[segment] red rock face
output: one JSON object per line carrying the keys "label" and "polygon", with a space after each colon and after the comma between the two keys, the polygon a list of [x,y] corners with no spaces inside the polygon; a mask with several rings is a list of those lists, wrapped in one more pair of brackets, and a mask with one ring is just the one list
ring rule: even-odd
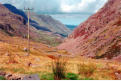
{"label": "red rock face", "polygon": [[87,21],[79,25],[73,32],[65,41],[65,42],[58,47],[60,49],[65,49],[71,52],[72,53],[86,56],[91,57],[96,57],[104,55],[107,50],[114,44],[115,44],[115,42],[119,43],[121,39],[121,8],[121,0],[109,0],[104,6],[103,8],[102,8],[95,14],[90,17],[89,18]]}

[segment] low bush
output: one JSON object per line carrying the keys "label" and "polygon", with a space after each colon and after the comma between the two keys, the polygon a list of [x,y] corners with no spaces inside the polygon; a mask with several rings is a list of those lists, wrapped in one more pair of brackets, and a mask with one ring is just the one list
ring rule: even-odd
{"label": "low bush", "polygon": [[50,73],[51,74],[45,74],[40,77],[41,80],[54,80],[54,75]]}
{"label": "low bush", "polygon": [[95,80],[92,78],[85,78],[82,80]]}
{"label": "low bush", "polygon": [[66,75],[66,79],[71,80],[78,80],[78,75],[73,73],[67,73]]}
{"label": "low bush", "polygon": [[2,76],[0,76],[0,80],[6,80],[6,78]]}
{"label": "low bush", "polygon": [[63,58],[59,57],[59,58],[53,61],[52,65],[52,69],[54,76],[55,81],[56,80],[60,80],[65,79],[66,69],[66,62]]}

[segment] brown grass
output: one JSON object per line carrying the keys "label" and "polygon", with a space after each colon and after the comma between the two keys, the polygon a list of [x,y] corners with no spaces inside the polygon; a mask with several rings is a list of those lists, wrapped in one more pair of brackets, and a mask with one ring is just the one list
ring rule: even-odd
{"label": "brown grass", "polygon": [[[92,78],[96,80],[114,80],[118,78],[115,76],[115,72],[120,71],[121,71],[121,63],[117,62],[101,60],[98,60],[90,59],[78,56],[79,57],[70,58],[64,57],[63,60],[56,60],[58,59],[54,56],[58,56],[56,55],[61,54],[66,51],[61,50],[63,51],[58,50],[54,48],[50,48],[46,45],[39,43],[31,42],[31,52],[30,56],[25,56],[26,52],[23,50],[27,45],[27,41],[24,39],[16,37],[11,38],[7,37],[7,38],[4,37],[0,43],[0,71],[4,71],[8,73],[19,74],[33,74],[53,73],[54,71],[55,75],[55,79],[62,79],[58,76],[60,76],[60,74],[57,73],[60,72],[61,72],[61,76],[65,74],[65,72],[68,73],[74,73],[78,74],[79,72],[79,77],[82,78]],[[31,64],[28,68],[28,63],[29,65],[31,62]],[[56,64],[53,64],[52,66],[52,62]],[[8,53],[8,55],[5,54]],[[65,70],[63,69],[66,69],[66,72]],[[47,52],[50,51],[52,52]],[[65,52],[64,55],[66,54]],[[51,68],[53,67],[54,69]],[[59,52],[63,52],[61,53]],[[58,63],[59,61],[59,65]]]}
{"label": "brown grass", "polygon": [[86,64],[84,63],[80,63],[78,66],[78,70],[79,74],[78,72],[79,75],[83,75],[87,77],[89,77],[94,73],[97,68],[97,66],[93,63]]}

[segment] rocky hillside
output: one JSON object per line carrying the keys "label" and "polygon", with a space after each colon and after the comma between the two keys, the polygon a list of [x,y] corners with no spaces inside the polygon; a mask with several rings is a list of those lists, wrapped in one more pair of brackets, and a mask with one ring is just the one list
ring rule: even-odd
{"label": "rocky hillside", "polygon": [[[1,3],[0,5],[0,33],[4,33],[5,35],[12,36],[17,36],[25,38],[27,37],[27,27],[26,20],[20,15],[18,15],[12,12],[7,8],[3,5]],[[31,27],[30,30],[30,35],[31,39],[35,39],[39,37],[36,37],[39,35],[34,28]]]}
{"label": "rocky hillside", "polygon": [[30,24],[40,30],[47,31],[57,34],[58,34],[64,37],[69,36],[67,35],[71,33],[71,30],[65,26],[65,25],[58,21],[52,18],[51,16],[47,15],[38,15],[34,13],[31,13],[31,17],[32,15],[31,19],[34,21],[36,21]]}
{"label": "rocky hillside", "polygon": [[[6,36],[17,36],[25,38],[27,37],[27,22],[26,24],[27,19],[26,14],[24,12],[17,9],[13,6],[8,4],[3,4],[5,5],[0,4],[0,33],[5,35]],[[30,28],[30,36],[31,40],[38,42],[40,42],[50,45],[55,46],[62,42],[62,36],[58,34],[55,34],[52,32],[40,30],[39,31],[36,27],[32,26]],[[37,22],[30,20],[32,24],[33,22],[35,23]]]}
{"label": "rocky hillside", "polygon": [[26,23],[23,17],[16,15],[12,13],[6,8],[1,4],[0,5],[0,31],[2,32],[3,31],[10,35],[16,35],[23,36],[22,33],[23,32],[26,36],[27,31],[26,33]]}
{"label": "rocky hillside", "polygon": [[65,41],[65,42],[58,47],[60,49],[65,49],[71,52],[71,53],[75,53],[80,55],[95,58],[104,58],[113,59],[111,58],[115,57],[115,59],[120,57],[121,53],[121,0],[109,0],[104,6],[103,8],[102,8],[95,14],[90,17],[89,18],[88,20],[78,26],[73,32]]}
{"label": "rocky hillside", "polygon": [[[64,25],[60,22],[52,18],[51,16],[47,15],[37,15],[37,14],[33,12],[32,14],[31,12],[31,15],[30,24],[38,30],[46,31],[51,32],[54,34],[55,33],[56,34],[60,34],[62,36],[68,36],[66,35],[70,34],[71,30],[69,29]],[[9,9],[9,10],[15,14],[22,16],[27,22],[27,16],[25,12],[19,9],[18,9],[12,5],[10,4],[4,4],[5,7]]]}
{"label": "rocky hillside", "polygon": [[27,22],[28,17],[27,19],[27,16],[22,10],[18,9],[14,6],[10,4],[2,4],[12,12],[15,14],[22,16]]}

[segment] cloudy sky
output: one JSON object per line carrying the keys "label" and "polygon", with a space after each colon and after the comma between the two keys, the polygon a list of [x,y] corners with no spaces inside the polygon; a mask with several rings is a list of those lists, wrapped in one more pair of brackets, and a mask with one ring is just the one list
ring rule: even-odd
{"label": "cloudy sky", "polygon": [[33,7],[34,9],[34,11],[39,12],[69,12],[67,13],[80,12],[78,13],[83,12],[93,13],[95,12],[104,5],[107,1],[108,0],[0,0],[1,3],[10,3],[17,7],[18,8],[23,9],[25,7]]}

